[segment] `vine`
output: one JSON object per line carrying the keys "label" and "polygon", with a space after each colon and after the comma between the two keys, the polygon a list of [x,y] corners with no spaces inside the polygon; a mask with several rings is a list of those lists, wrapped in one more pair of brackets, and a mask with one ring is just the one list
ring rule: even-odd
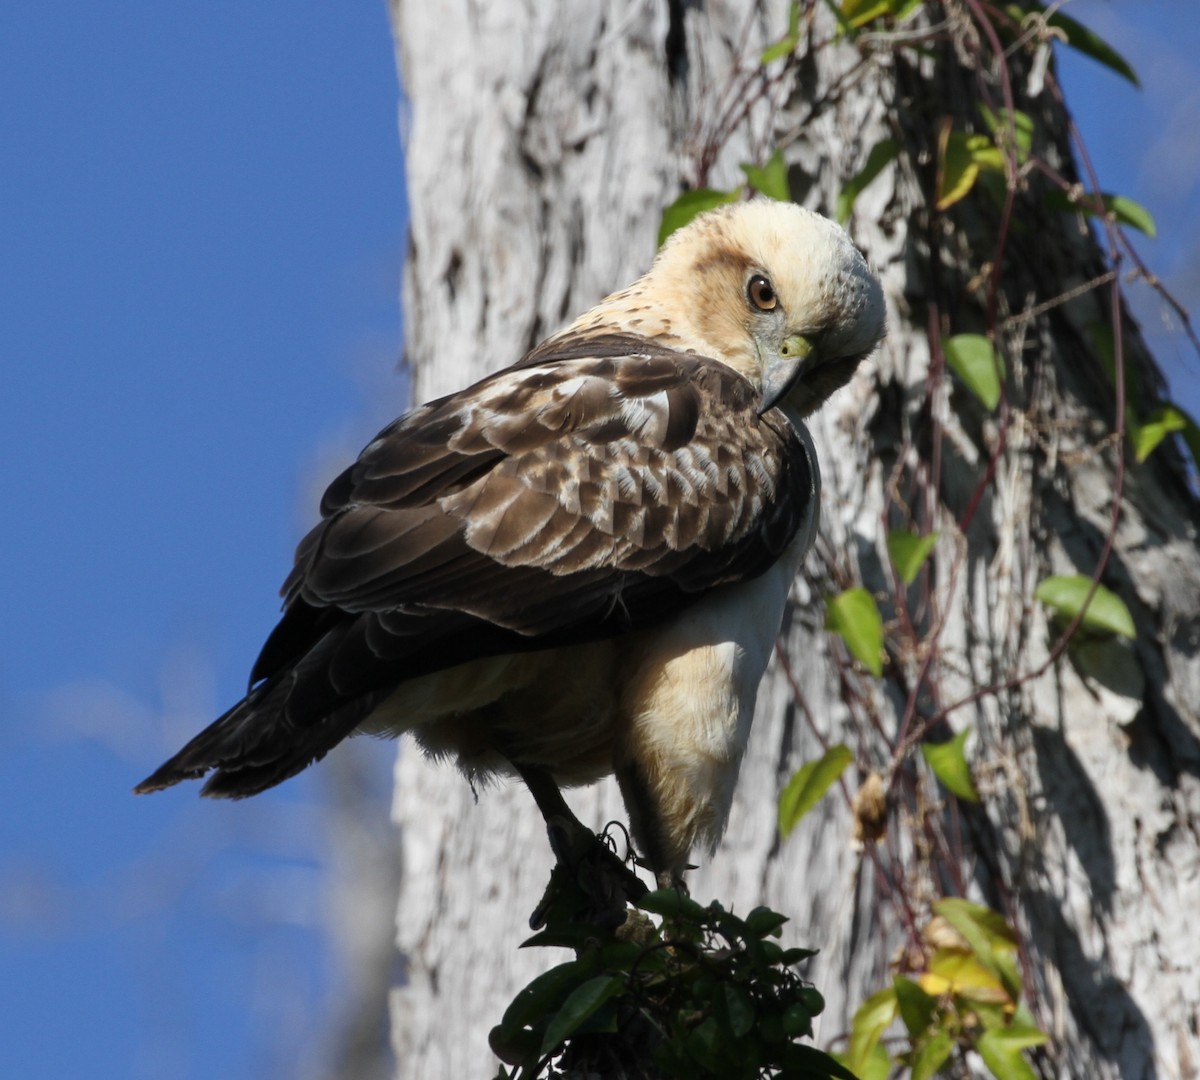
{"label": "vine", "polygon": [[[574,948],[576,957],[541,976],[516,999],[491,1039],[515,1078],[579,1074],[598,1067],[613,1076],[846,1077],[879,1080],[902,1073],[923,1080],[946,1068],[966,1076],[974,1052],[997,1080],[1030,1080],[1048,1039],[1026,946],[1016,929],[1015,884],[990,864],[993,909],[973,899],[966,833],[974,834],[995,777],[966,751],[974,729],[949,723],[971,706],[1021,715],[1020,692],[1066,658],[1087,673],[1090,643],[1137,638],[1137,621],[1118,593],[1104,584],[1119,527],[1127,464],[1186,450],[1200,463],[1200,427],[1155,383],[1153,364],[1130,362],[1121,289],[1125,261],[1170,305],[1197,353],[1200,345],[1187,313],[1143,262],[1127,230],[1154,235],[1156,225],[1145,207],[1102,189],[1076,126],[1067,118],[1065,134],[1086,182],[1045,151],[1058,144],[1025,103],[1042,95],[1067,116],[1051,57],[1054,45],[1076,49],[1136,84],[1137,76],[1116,50],[1053,6],[974,0],[796,0],[782,35],[733,72],[689,140],[692,186],[663,212],[659,242],[703,210],[746,197],[793,198],[786,151],[820,112],[884,63],[911,77],[915,98],[931,64],[952,55],[957,76],[970,78],[973,112],[942,106],[923,132],[894,131],[871,147],[830,208],[845,223],[862,195],[891,168],[922,195],[914,226],[928,250],[927,342],[930,374],[913,424],[904,429],[883,485],[884,589],[870,590],[854,560],[820,538],[815,548],[827,583],[826,628],[842,644],[830,652],[856,746],[832,742],[819,728],[782,643],[775,654],[800,716],[822,752],[796,770],[780,796],[777,827],[782,841],[829,791],[839,790],[879,895],[905,939],[888,981],[859,1006],[849,1029],[833,1040],[836,1061],[800,1043],[823,1005],[818,992],[789,970],[812,954],[774,943],[785,917],[762,907],[745,917],[668,892],[651,893],[617,934],[557,923],[527,943]],[[1009,668],[955,696],[966,663],[942,641],[966,574],[970,531],[1012,455],[1038,443],[1047,372],[1022,360],[1028,330],[1074,300],[1103,292],[1109,322],[1091,327],[1093,358],[1111,385],[1111,424],[1086,452],[1113,456],[1111,506],[1099,551],[1087,573],[1044,576],[1029,592],[1055,633],[1042,658],[1028,663],[1029,612]],[[1082,215],[1094,221],[1107,264],[1085,282],[1012,305],[1005,274],[1026,213]],[[765,143],[735,189],[711,187],[710,177],[730,139],[764,113],[775,119],[810,58],[826,48],[857,50],[820,99],[805,101],[806,115]],[[984,452],[976,479],[955,512],[944,490],[949,408],[956,399],[958,420],[976,426]],[[938,261],[963,268],[951,238],[984,230],[991,246],[956,300]],[[877,704],[884,684],[901,703],[893,730]],[[856,762],[865,779],[853,789],[846,772]]]}
{"label": "vine", "polygon": [[[1135,619],[1121,598],[1103,583],[1116,540],[1126,479],[1126,446],[1139,465],[1156,452],[1179,454],[1183,445],[1200,464],[1200,426],[1156,386],[1143,389],[1128,358],[1120,274],[1126,258],[1171,308],[1197,353],[1200,345],[1187,313],[1143,262],[1127,230],[1156,235],[1153,217],[1131,198],[1103,191],[1077,127],[1067,119],[1067,135],[1087,182],[1072,180],[1039,150],[1038,121],[1017,105],[1015,66],[1067,116],[1050,55],[1052,43],[1076,49],[1137,85],[1137,76],[1116,50],[1053,6],[968,0],[940,3],[917,0],[808,0],[792,4],[787,32],[730,81],[734,89],[712,126],[695,132],[694,175],[703,184],[729,136],[820,50],[850,43],[860,51],[822,101],[808,102],[810,119],[875,63],[953,53],[973,76],[977,115],[942,115],[928,166],[900,132],[871,146],[859,171],[846,180],[833,210],[845,223],[862,193],[893,164],[915,178],[924,192],[929,251],[940,250],[938,230],[962,205],[993,224],[992,251],[977,275],[983,326],[950,333],[947,313],[963,306],[942,301],[938,274],[933,272],[926,327],[931,369],[921,414],[929,419],[928,453],[921,452],[910,430],[895,455],[881,520],[892,588],[877,596],[825,545],[817,546],[836,591],[827,598],[827,626],[846,650],[834,656],[843,700],[860,735],[857,750],[822,737],[781,646],[776,655],[795,702],[824,753],[799,768],[780,796],[779,831],[784,839],[827,790],[838,784],[875,873],[879,890],[908,939],[893,981],[860,1007],[839,1059],[866,1080],[886,1077],[900,1064],[922,1079],[942,1068],[955,1052],[977,1051],[998,1080],[1021,1080],[1034,1074],[1024,1052],[1047,1042],[1021,995],[1031,967],[1011,924],[1011,902],[1004,917],[966,903],[961,823],[982,798],[965,750],[971,728],[952,732],[947,721],[962,710],[991,700],[1002,708],[1067,656],[1086,673],[1092,641],[1136,637]],[[945,671],[956,664],[941,642],[948,612],[963,581],[969,531],[1012,444],[1014,428],[1037,429],[1033,405],[1014,405],[1012,390],[1021,361],[1017,344],[1025,326],[1089,292],[1105,289],[1110,322],[1091,327],[1094,354],[1112,382],[1113,412],[1109,433],[1092,452],[1114,451],[1109,522],[1090,573],[1046,576],[1033,591],[1056,635],[1042,659],[1015,667],[957,697],[948,697]],[[1096,220],[1108,267],[1088,281],[1014,311],[1002,311],[1005,265],[1018,207],[1035,199],[1043,211],[1084,214]],[[981,406],[989,451],[961,513],[947,523],[941,491],[945,423],[940,418],[951,376]],[[664,236],[710,205],[743,197],[747,187],[771,198],[789,198],[784,152],[797,128],[779,138],[763,167],[743,166],[748,184],[728,192],[708,187],[687,193],[664,214]],[[890,816],[916,825],[908,841],[941,898],[910,895],[901,844],[885,844]],[[898,729],[889,733],[874,704],[871,682],[887,678],[904,699]],[[852,762],[870,762],[872,744],[890,748],[855,794],[842,775]],[[947,793],[944,801],[930,794],[912,759],[919,747],[921,760]],[[906,1030],[899,1049],[884,1045],[883,1034],[898,1019]],[[817,11],[833,14],[834,33],[819,36]]]}

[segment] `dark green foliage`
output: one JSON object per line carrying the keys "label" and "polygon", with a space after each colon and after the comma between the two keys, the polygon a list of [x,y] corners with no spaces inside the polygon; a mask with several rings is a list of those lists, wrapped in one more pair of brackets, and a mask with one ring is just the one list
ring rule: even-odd
{"label": "dark green foliage", "polygon": [[742,918],[714,902],[705,907],[676,889],[660,889],[641,898],[624,925],[615,930],[577,923],[552,924],[524,944],[572,948],[577,956],[543,973],[518,994],[490,1035],[491,1048],[510,1067],[497,1075],[515,1080],[594,1075],[609,1077],[718,1077],[729,1080],[775,1077],[791,1080],[855,1080],[852,1074],[825,1053],[796,1041],[812,1035],[812,1022],[825,1006],[820,994],[791,969],[814,954],[812,950],[782,947],[776,939],[787,917],[761,906]]}

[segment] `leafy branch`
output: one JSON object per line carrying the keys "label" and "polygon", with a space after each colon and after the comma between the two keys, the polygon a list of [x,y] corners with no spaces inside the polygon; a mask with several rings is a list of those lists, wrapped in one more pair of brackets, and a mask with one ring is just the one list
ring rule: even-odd
{"label": "leafy branch", "polygon": [[810,949],[783,946],[779,941],[786,917],[763,906],[742,918],[715,901],[705,907],[677,890],[665,889],[646,894],[617,931],[575,922],[554,923],[526,942],[526,946],[570,948],[576,955],[538,976],[518,994],[488,1038],[495,1054],[511,1068],[501,1067],[498,1077],[519,1080],[569,1076],[718,1078],[736,1080],[776,1077],[785,1080],[855,1080],[854,1075],[832,1057],[801,1041],[813,1033],[813,1020],[825,1009],[822,995],[792,969],[815,955]]}

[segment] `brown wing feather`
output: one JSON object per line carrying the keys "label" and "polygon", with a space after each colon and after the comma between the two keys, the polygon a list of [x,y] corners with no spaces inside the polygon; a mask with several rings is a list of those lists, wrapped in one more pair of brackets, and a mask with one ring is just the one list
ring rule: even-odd
{"label": "brown wing feather", "polygon": [[[689,592],[730,580],[730,554],[750,558],[732,577],[739,580],[763,571],[781,548],[764,538],[792,534],[806,508],[795,504],[807,481],[807,460],[781,416],[756,417],[753,389],[733,371],[715,362],[639,345],[636,352],[625,339],[621,355],[581,358],[508,371],[410,414],[383,432],[326,494],[323,521],[303,543],[285,589],[289,602],[373,613],[413,605],[456,611],[528,633],[522,611],[546,594],[568,602],[581,586],[591,591],[594,577],[576,582],[571,577],[598,569],[616,596],[632,572],[657,579],[669,590],[677,567],[688,565]],[[580,614],[564,606],[558,631],[578,621]]]}
{"label": "brown wing feather", "polygon": [[[800,440],[780,413],[757,416],[755,392],[748,382],[726,365],[619,335],[563,338],[542,346],[520,364],[407,414],[385,429],[325,492],[321,521],[298,546],[295,566],[284,585],[285,613],[252,670],[253,693],[146,782],[147,789],[220,767],[206,789],[209,794],[249,794],[297,772],[350,732],[379,699],[401,680],[478,657],[598,639],[660,622],[715,586],[757,576],[772,564],[810,512],[811,466]],[[290,745],[272,762],[264,729],[282,727]]]}

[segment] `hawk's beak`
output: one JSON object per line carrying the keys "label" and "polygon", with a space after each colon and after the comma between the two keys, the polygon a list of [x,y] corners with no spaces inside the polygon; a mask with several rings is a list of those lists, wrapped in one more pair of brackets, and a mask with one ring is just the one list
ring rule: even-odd
{"label": "hawk's beak", "polygon": [[769,359],[764,373],[762,397],[757,411],[761,416],[783,399],[814,361],[815,346],[809,339],[801,335],[793,335],[783,341],[777,353]]}

